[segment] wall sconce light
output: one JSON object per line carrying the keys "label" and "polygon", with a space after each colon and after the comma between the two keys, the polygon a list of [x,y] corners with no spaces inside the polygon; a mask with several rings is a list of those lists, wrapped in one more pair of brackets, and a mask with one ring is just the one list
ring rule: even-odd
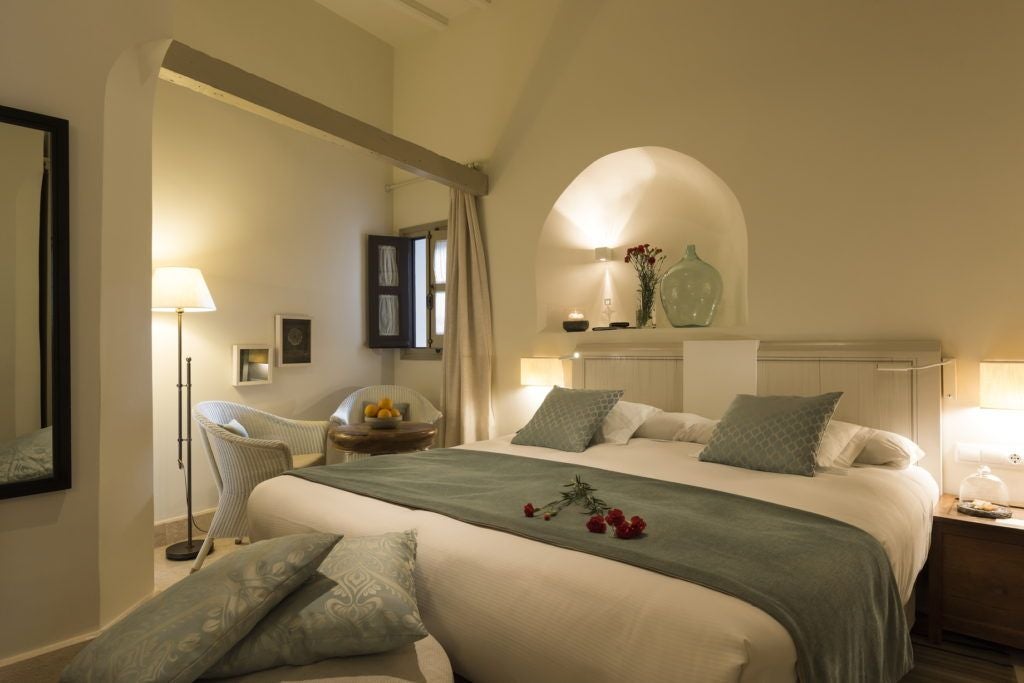
{"label": "wall sconce light", "polygon": [[521,386],[565,386],[571,384],[571,367],[566,367],[566,362],[557,357],[543,357],[539,358],[521,358]]}
{"label": "wall sconce light", "polygon": [[984,408],[1018,410],[1024,410],[1024,361],[981,361],[980,366],[980,407]]}
{"label": "wall sconce light", "polygon": [[607,262],[612,260],[612,249],[609,247],[600,247],[594,249],[595,255],[595,261],[602,262]]}

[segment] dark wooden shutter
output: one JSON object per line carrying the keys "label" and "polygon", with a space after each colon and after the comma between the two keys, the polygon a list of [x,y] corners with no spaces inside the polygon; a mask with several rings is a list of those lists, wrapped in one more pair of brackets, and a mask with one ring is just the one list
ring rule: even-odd
{"label": "dark wooden shutter", "polygon": [[[367,243],[367,297],[368,347],[373,348],[410,348],[414,340],[413,264],[410,238],[375,235],[369,235]],[[382,316],[382,310],[395,312],[393,317],[386,312]],[[382,273],[386,274],[382,281]]]}

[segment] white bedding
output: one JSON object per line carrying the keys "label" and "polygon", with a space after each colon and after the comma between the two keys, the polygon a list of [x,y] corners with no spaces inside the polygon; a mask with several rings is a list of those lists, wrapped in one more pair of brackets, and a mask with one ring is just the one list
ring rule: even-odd
{"label": "white bedding", "polygon": [[[421,613],[429,630],[445,646],[456,670],[476,683],[508,681],[795,681],[796,649],[786,630],[770,616],[741,600],[684,581],[609,560],[478,527],[430,512],[412,510],[289,476],[280,476],[259,485],[249,499],[250,530],[253,540],[313,529],[358,536],[414,528],[420,532],[416,574]],[[599,445],[579,454],[512,445],[508,436],[465,447],[579,464],[721,490],[827,515],[863,529],[880,541],[891,561],[904,603],[927,555],[933,507],[939,492],[932,477],[916,465],[905,470],[867,467],[817,474],[814,478],[759,472],[698,461],[699,444],[633,439],[628,446]],[[556,497],[559,482],[538,482],[536,505]],[[626,510],[627,516],[644,510]]]}

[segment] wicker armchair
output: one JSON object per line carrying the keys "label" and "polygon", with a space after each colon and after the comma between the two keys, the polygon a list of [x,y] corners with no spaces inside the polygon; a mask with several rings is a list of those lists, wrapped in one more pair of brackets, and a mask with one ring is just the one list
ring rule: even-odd
{"label": "wicker armchair", "polygon": [[[201,567],[215,537],[241,537],[248,534],[246,508],[249,495],[258,484],[291,469],[324,464],[327,421],[303,421],[284,418],[244,405],[220,401],[206,401],[195,406],[193,416],[200,428],[202,439],[219,492],[219,501],[206,538],[192,568],[193,573]],[[247,437],[239,436],[223,427],[234,418],[249,432]]]}
{"label": "wicker armchair", "polygon": [[408,415],[404,416],[405,420],[435,424],[442,418],[442,413],[420,393],[410,388],[397,385],[373,385],[355,391],[346,398],[330,418],[331,422],[343,424],[353,424],[363,422],[363,401],[376,403],[385,396],[390,398],[397,404],[408,404]]}

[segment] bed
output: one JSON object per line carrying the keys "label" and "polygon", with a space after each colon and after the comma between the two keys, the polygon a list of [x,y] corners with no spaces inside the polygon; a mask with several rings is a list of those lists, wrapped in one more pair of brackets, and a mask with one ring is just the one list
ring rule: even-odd
{"label": "bed", "polygon": [[[420,533],[417,584],[422,615],[429,630],[445,647],[457,672],[478,683],[497,681],[795,681],[797,650],[786,628],[763,611],[723,593],[618,562],[467,524],[439,514],[403,507],[285,475],[263,483],[253,492],[249,503],[250,533],[256,539],[315,529],[360,536],[413,527]],[[700,444],[634,439],[626,446],[598,445],[576,454],[511,444],[510,436],[471,445],[472,449],[582,465],[709,488],[821,514],[858,527],[878,540],[890,561],[902,602],[910,602],[914,581],[927,556],[932,510],[940,489],[925,465],[902,469],[859,467],[806,477],[759,472],[698,461]],[[635,375],[632,357],[620,356],[600,371],[581,369],[590,386]],[[909,376],[909,431],[917,431],[928,413],[921,406],[918,380]],[[859,404],[866,413],[891,400],[892,387],[867,390],[859,380]],[[809,382],[806,363],[830,362],[834,348],[808,358],[808,350],[781,360],[800,363],[798,376]],[[873,349],[835,362],[877,364],[881,359]],[[779,365],[765,373],[776,383],[789,381]],[[884,408],[875,423],[899,418],[893,408]],[[646,355],[642,360],[664,362],[667,357]],[[646,381],[642,390],[666,392]],[[630,400],[645,399],[636,388]]]}

